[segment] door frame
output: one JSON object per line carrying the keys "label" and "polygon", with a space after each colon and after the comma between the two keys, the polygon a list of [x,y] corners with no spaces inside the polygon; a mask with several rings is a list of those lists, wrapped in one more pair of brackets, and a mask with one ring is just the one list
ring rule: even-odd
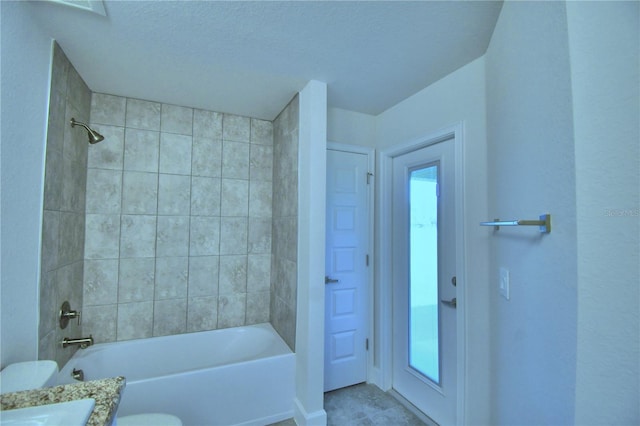
{"label": "door frame", "polygon": [[456,246],[455,253],[457,288],[456,328],[457,336],[457,380],[456,423],[465,424],[467,368],[466,301],[466,272],[464,218],[464,123],[460,122],[450,126],[411,140],[405,141],[381,151],[379,155],[378,167],[379,187],[377,210],[378,215],[376,244],[379,249],[376,254],[377,275],[375,285],[378,298],[374,309],[379,313],[379,320],[375,322],[379,331],[379,357],[373,377],[375,383],[385,391],[392,388],[393,380],[393,360],[392,285],[392,265],[390,261],[392,257],[392,168],[395,157],[453,138],[455,155],[455,212]]}
{"label": "door frame", "polygon": [[375,171],[376,159],[376,150],[373,148],[356,145],[327,141],[327,150],[332,150],[367,155],[367,165],[369,173],[372,173],[368,189],[369,228],[368,233],[369,234],[367,251],[369,255],[369,267],[367,275],[367,286],[368,296],[366,313],[367,333],[369,341],[369,349],[367,352],[367,382],[372,382],[372,372],[374,368],[374,349],[375,345],[374,310],[374,296],[375,248],[374,238],[375,236],[375,231],[376,181]]}

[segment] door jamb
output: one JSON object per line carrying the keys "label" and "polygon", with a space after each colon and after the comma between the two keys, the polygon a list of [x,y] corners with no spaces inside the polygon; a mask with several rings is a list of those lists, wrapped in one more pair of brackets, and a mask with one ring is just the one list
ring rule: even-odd
{"label": "door jamb", "polygon": [[376,225],[377,235],[376,245],[379,249],[376,253],[377,273],[375,283],[375,290],[379,296],[376,301],[375,309],[380,314],[377,322],[380,353],[373,377],[377,386],[386,391],[392,389],[392,342],[392,266],[390,260],[392,256],[392,164],[395,157],[450,139],[454,139],[455,161],[455,199],[456,259],[457,299],[456,321],[457,343],[457,381],[456,422],[464,425],[466,414],[466,385],[467,381],[466,362],[467,346],[466,323],[466,270],[464,224],[464,131],[464,123],[460,122],[453,125],[391,147],[381,151],[378,160],[378,170],[379,184],[377,207],[378,221]]}
{"label": "door jamb", "polygon": [[372,372],[374,368],[374,349],[375,345],[374,320],[374,282],[375,260],[374,242],[375,232],[375,197],[376,193],[375,178],[376,150],[373,148],[356,145],[327,141],[327,149],[367,155],[368,163],[368,171],[371,175],[370,183],[368,189],[369,228],[368,233],[368,244],[367,251],[369,255],[369,267],[367,276],[368,304],[366,313],[367,317],[367,333],[369,341],[369,349],[367,352],[367,382],[372,382]]}

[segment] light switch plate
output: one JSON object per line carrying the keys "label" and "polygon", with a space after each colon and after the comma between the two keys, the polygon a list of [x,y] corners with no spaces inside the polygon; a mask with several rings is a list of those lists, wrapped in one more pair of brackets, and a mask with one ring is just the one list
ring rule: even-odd
{"label": "light switch plate", "polygon": [[509,270],[503,267],[500,267],[499,287],[500,293],[506,300],[510,300],[510,283]]}

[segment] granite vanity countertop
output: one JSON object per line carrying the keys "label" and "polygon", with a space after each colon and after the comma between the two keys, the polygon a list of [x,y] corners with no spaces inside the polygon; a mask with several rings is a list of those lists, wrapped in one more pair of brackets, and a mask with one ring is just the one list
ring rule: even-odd
{"label": "granite vanity countertop", "polygon": [[0,395],[1,410],[6,410],[58,403],[88,398],[96,399],[95,406],[86,426],[110,426],[114,418],[120,401],[120,397],[126,385],[125,377],[116,377],[105,379],[95,380],[40,389],[8,393]]}

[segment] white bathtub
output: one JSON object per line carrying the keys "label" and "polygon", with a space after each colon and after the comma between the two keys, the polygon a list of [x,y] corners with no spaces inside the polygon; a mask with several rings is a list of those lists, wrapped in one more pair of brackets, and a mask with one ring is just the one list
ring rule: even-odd
{"label": "white bathtub", "polygon": [[116,376],[126,376],[126,386],[118,411],[118,416],[155,412],[169,413],[178,416],[186,426],[231,425],[264,425],[293,417],[295,356],[269,323],[249,326],[170,336],[100,344],[78,351],[62,369],[59,378],[60,383],[73,383],[72,369],[83,369],[85,381]]}

